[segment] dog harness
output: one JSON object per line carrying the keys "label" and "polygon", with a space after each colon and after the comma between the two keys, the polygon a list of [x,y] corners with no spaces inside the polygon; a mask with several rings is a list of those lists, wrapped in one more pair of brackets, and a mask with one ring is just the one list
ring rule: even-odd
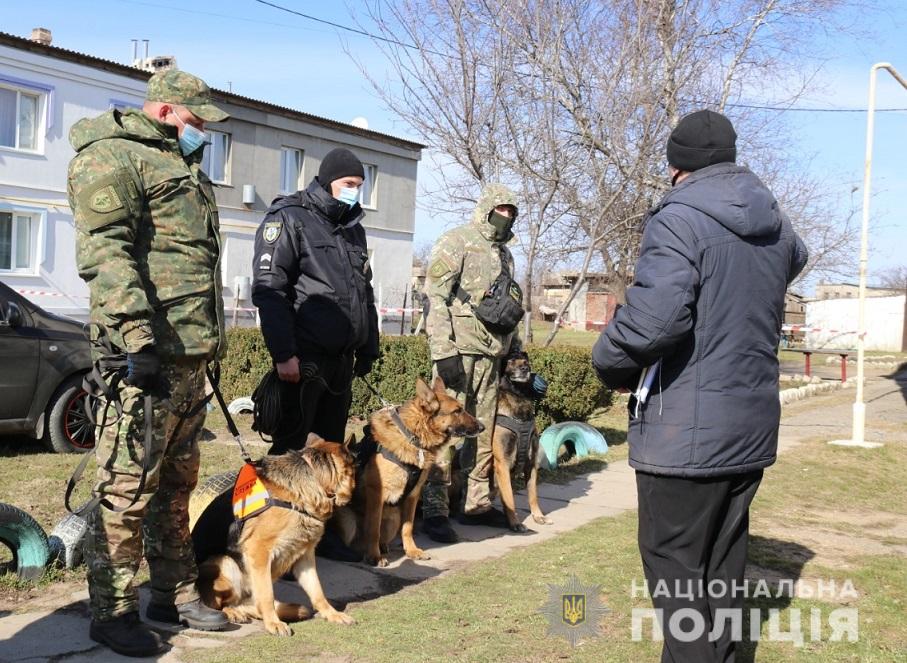
{"label": "dog harness", "polygon": [[424,467],[424,450],[419,439],[406,427],[399,415],[398,408],[392,408],[390,412],[391,419],[408,441],[418,449],[419,456],[419,460],[418,464],[412,464],[404,462],[392,452],[382,445],[378,444],[378,452],[387,460],[404,470],[407,474],[407,478],[403,493],[397,502],[407,497],[414,488],[421,474]]}
{"label": "dog harness", "polygon": [[517,437],[517,455],[516,459],[517,467],[523,467],[528,457],[531,446],[531,437],[535,427],[535,421],[531,419],[525,421],[521,420],[501,414],[497,414],[495,418],[495,425],[500,426],[515,433]]}

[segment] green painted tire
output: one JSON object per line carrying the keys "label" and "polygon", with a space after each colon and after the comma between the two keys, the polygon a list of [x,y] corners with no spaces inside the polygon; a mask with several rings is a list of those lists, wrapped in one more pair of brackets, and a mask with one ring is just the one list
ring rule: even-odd
{"label": "green painted tire", "polygon": [[539,458],[540,468],[551,469],[557,467],[559,448],[565,445],[573,450],[576,456],[584,456],[590,453],[606,453],[608,449],[607,443],[603,435],[596,429],[590,425],[582,422],[562,422],[548,427],[541,435],[539,443]]}
{"label": "green painted tire", "polygon": [[41,577],[48,562],[49,556],[49,548],[47,536],[40,524],[26,512],[9,504],[0,503],[0,543],[6,546],[12,552],[13,558],[11,566],[15,568],[16,574],[23,580],[34,581]]}

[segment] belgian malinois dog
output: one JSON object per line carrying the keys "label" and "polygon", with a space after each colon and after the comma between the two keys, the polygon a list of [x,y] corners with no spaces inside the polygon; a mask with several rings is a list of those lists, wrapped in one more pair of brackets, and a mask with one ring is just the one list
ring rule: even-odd
{"label": "belgian malinois dog", "polygon": [[413,539],[413,522],[424,484],[437,456],[457,437],[475,435],[484,430],[484,426],[466,411],[461,403],[447,394],[443,380],[436,376],[431,388],[421,379],[417,379],[416,396],[398,408],[385,408],[372,414],[369,421],[369,434],[358,452],[361,463],[353,499],[349,507],[341,509],[334,521],[345,544],[364,551],[364,562],[384,568],[388,563],[385,556],[390,542],[400,533],[406,556],[412,559],[429,559],[429,555],[417,547]]}
{"label": "belgian malinois dog", "polygon": [[[492,446],[495,482],[499,489],[501,500],[510,530],[517,532],[526,532],[526,528],[516,514],[514,496],[511,480],[512,473],[522,474],[527,485],[528,500],[533,521],[540,524],[549,524],[553,522],[543,514],[538,504],[537,483],[537,462],[539,447],[539,434],[535,424],[535,404],[530,383],[532,378],[528,356],[526,352],[517,352],[506,356],[498,387],[497,416],[492,438]],[[521,429],[517,431],[509,429],[508,425]]]}
{"label": "belgian malinois dog", "polygon": [[311,433],[304,449],[275,456],[265,456],[257,467],[258,476],[272,498],[283,502],[231,526],[227,554],[211,556],[199,565],[198,588],[203,602],[210,607],[222,610],[231,622],[244,623],[254,618],[263,620],[266,631],[276,635],[291,635],[292,631],[286,622],[303,620],[311,615],[302,605],[275,602],[272,583],[290,569],[308,596],[318,616],[334,623],[351,624],[354,619],[332,607],[324,595],[315,566],[315,548],[324,533],[325,523],[337,508],[347,504],[352,497],[355,480],[355,461],[348,448],[354,441],[352,436],[343,444],[328,442]]}

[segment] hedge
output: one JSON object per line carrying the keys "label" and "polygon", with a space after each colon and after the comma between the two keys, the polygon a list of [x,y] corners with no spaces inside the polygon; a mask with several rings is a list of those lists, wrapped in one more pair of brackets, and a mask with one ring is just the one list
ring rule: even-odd
{"label": "hedge", "polygon": [[[549,384],[548,393],[537,409],[537,423],[540,431],[555,421],[585,421],[596,408],[610,404],[612,395],[598,380],[591,365],[591,356],[589,350],[564,346],[543,348],[530,346],[528,350],[533,370],[545,376]],[[416,377],[430,378],[431,368],[427,341],[424,336],[381,336],[381,355],[368,379],[390,402],[399,403],[413,396]],[[233,328],[228,331],[229,352],[221,365],[221,387],[228,402],[235,398],[250,395],[263,375],[273,366],[258,328]],[[351,416],[365,417],[382,406],[361,380],[354,380]]]}

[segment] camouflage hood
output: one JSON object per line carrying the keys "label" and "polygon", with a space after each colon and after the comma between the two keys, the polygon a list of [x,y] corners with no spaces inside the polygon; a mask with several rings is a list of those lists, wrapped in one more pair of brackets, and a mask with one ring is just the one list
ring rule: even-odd
{"label": "camouflage hood", "polygon": [[496,207],[502,205],[510,205],[517,211],[516,197],[513,191],[501,184],[488,184],[483,189],[477,202],[471,223],[479,227],[480,232],[487,240],[493,240],[494,228],[488,222],[488,214]]}
{"label": "camouflage hood", "polygon": [[171,141],[173,147],[178,149],[178,128],[157,122],[140,110],[130,109],[122,113],[114,109],[94,118],[84,118],[72,126],[69,133],[69,138],[74,149],[78,152],[95,142],[105,139],[116,138],[144,142],[162,142]]}

